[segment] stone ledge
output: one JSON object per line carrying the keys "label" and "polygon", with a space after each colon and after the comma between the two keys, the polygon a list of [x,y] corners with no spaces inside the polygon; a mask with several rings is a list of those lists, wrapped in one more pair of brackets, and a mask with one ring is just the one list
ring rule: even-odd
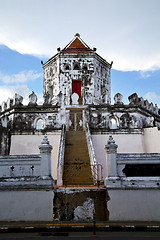
{"label": "stone ledge", "polygon": [[52,190],[54,187],[54,180],[50,177],[19,177],[17,178],[1,178],[0,181],[0,191],[13,191],[26,190],[36,190],[34,189],[41,190]]}
{"label": "stone ledge", "polygon": [[109,177],[105,179],[106,188],[109,189],[113,189],[132,190],[149,189],[159,190],[160,188],[160,177],[126,177],[122,178],[118,177]]}

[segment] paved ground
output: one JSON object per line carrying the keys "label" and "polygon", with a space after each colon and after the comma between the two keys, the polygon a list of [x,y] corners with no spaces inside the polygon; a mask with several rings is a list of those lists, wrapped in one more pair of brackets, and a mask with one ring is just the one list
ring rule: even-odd
{"label": "paved ground", "polygon": [[112,232],[97,232],[97,233],[96,237],[92,237],[92,232],[63,232],[59,233],[55,232],[36,232],[32,233],[0,233],[0,239],[3,240],[29,240],[42,240],[47,239],[60,240],[64,240],[68,239],[73,240],[79,240],[83,238],[83,240],[89,240],[93,239],[104,240],[138,240],[156,240],[160,239],[160,232]]}
{"label": "paved ground", "polygon": [[[0,224],[0,233],[7,232],[33,232],[40,231],[38,232],[46,231],[44,232],[50,231],[54,232],[55,231],[59,232],[66,231],[82,231],[80,232],[87,231],[93,231],[93,224],[91,221],[90,223],[84,222],[58,222],[54,221],[42,222],[7,222],[1,221]],[[159,231],[160,233],[160,222],[96,222],[96,230],[99,231]]]}

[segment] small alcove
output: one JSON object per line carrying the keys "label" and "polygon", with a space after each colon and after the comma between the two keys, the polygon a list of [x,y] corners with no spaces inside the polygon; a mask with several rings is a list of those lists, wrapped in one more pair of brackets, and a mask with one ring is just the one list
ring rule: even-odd
{"label": "small alcove", "polygon": [[45,126],[44,121],[44,119],[42,118],[38,118],[36,121],[36,127],[35,125],[36,129],[37,130],[43,130]]}
{"label": "small alcove", "polygon": [[80,65],[77,63],[75,63],[73,69],[74,70],[80,70]]}
{"label": "small alcove", "polygon": [[65,66],[65,70],[70,70],[70,68],[69,64],[66,64]]}
{"label": "small alcove", "polygon": [[110,120],[110,129],[117,129],[118,128],[117,119],[115,117],[111,117]]}

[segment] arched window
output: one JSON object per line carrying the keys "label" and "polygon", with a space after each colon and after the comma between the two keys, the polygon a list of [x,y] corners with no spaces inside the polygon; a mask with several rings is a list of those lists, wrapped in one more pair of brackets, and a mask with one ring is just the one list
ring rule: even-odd
{"label": "arched window", "polygon": [[66,64],[65,69],[66,70],[70,70],[70,68],[68,64]]}
{"label": "arched window", "polygon": [[56,73],[57,71],[57,66],[55,65],[53,69],[53,72]]}
{"label": "arched window", "polygon": [[53,85],[49,86],[49,87],[48,91],[51,97],[53,97]]}
{"label": "arched window", "polygon": [[53,68],[50,68],[50,76],[54,75],[53,74]]}
{"label": "arched window", "polygon": [[44,129],[44,120],[41,118],[39,118],[36,122],[36,130],[40,130]]}
{"label": "arched window", "polygon": [[96,70],[97,74],[99,74],[99,69],[97,65]]}
{"label": "arched window", "polygon": [[83,66],[83,70],[86,71],[88,70],[88,68],[86,64]]}
{"label": "arched window", "polygon": [[111,117],[110,120],[110,129],[117,129],[118,128],[116,119],[113,117]]}
{"label": "arched window", "polygon": [[103,75],[103,68],[101,66],[101,75]]}
{"label": "arched window", "polygon": [[80,70],[80,67],[78,63],[75,63],[74,66],[74,68],[72,69],[76,70]]}

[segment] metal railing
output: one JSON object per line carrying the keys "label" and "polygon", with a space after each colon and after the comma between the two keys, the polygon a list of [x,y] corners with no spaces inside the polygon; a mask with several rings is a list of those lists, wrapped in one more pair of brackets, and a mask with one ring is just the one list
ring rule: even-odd
{"label": "metal railing", "polygon": [[93,144],[91,135],[89,127],[89,125],[87,122],[85,126],[86,138],[88,147],[91,164],[92,165],[98,164],[96,157],[96,156]]}
{"label": "metal railing", "polygon": [[91,185],[98,185],[103,181],[102,166],[101,164],[95,164],[93,165],[81,163],[77,163],[73,164],[65,164],[64,167],[64,171],[65,173],[63,177],[63,181],[64,185],[74,185],[78,184]]}
{"label": "metal railing", "polygon": [[62,126],[61,137],[60,141],[59,154],[58,160],[57,173],[57,185],[61,186],[62,184],[63,186],[63,180],[62,180],[64,165],[64,157],[65,147],[66,131],[66,125],[63,124]]}

